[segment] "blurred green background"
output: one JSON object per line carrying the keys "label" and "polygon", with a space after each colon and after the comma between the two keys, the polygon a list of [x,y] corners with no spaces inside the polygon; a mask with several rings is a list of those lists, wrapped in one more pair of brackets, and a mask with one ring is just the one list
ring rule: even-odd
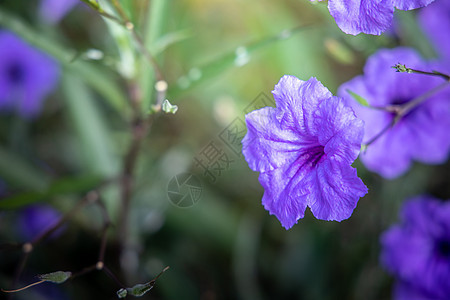
{"label": "blurred green background", "polygon": [[[415,23],[414,12],[398,14],[394,29],[381,36],[347,36],[337,28],[324,3],[312,3],[306,0],[271,1],[267,0],[121,0],[126,13],[156,59],[168,84],[167,100],[179,107],[177,114],[160,114],[154,118],[150,132],[143,138],[134,173],[127,252],[122,252],[118,237],[121,194],[118,179],[132,138],[133,112],[130,100],[139,99],[140,116],[145,119],[156,99],[153,89],[155,78],[152,67],[138,50],[130,32],[115,24],[105,22],[96,12],[84,5],[77,5],[60,23],[49,25],[38,15],[39,1],[3,0],[0,4],[0,27],[15,32],[33,45],[54,57],[64,69],[58,88],[45,103],[43,113],[34,121],[25,121],[14,115],[1,115],[0,120],[0,175],[5,185],[0,208],[0,244],[21,243],[17,220],[26,205],[33,203],[48,203],[63,214],[70,211],[84,194],[106,180],[114,180],[101,189],[100,193],[114,225],[109,231],[105,262],[127,286],[150,281],[166,266],[171,266],[143,299],[390,299],[392,280],[378,264],[380,233],[396,221],[398,209],[405,198],[427,192],[441,198],[449,198],[449,165],[429,166],[417,164],[401,178],[389,182],[369,172],[357,160],[354,165],[370,192],[360,201],[351,218],[340,223],[316,220],[308,210],[304,219],[287,232],[261,205],[263,190],[258,181],[258,174],[250,170],[242,156],[238,156],[219,138],[236,118],[244,120],[244,109],[266,94],[272,100],[271,91],[283,74],[290,74],[304,80],[315,76],[334,93],[340,84],[361,73],[366,58],[380,48],[403,45],[416,47],[424,56],[433,57],[433,52]],[[84,208],[68,222],[62,235],[39,244],[26,265],[18,286],[34,282],[33,275],[60,270],[78,271],[96,262],[100,242],[101,212],[93,205]],[[61,285],[30,289],[14,295],[14,299],[114,299],[119,286],[102,272],[92,272]],[[170,204],[167,193],[168,181],[181,172],[191,172],[202,182],[202,192],[198,203],[187,209]],[[212,181],[195,162],[211,141],[233,161]],[[3,247],[0,252],[0,288],[8,288],[20,258],[21,250]],[[89,58],[89,49],[101,50],[103,58],[95,61]]]}

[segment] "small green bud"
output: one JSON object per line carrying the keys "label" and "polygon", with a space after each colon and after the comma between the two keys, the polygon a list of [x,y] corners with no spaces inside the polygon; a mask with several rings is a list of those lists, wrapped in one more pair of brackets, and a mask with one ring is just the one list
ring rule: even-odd
{"label": "small green bud", "polygon": [[125,298],[127,295],[128,294],[127,289],[123,288],[121,288],[121,289],[117,291],[117,294],[118,298]]}
{"label": "small green bud", "polygon": [[397,71],[395,72],[406,73],[412,73],[412,70],[411,69],[406,67],[406,65],[398,63],[398,64],[395,65],[391,68],[393,68]]}
{"label": "small green bud", "polygon": [[58,272],[54,272],[40,275],[36,276],[41,280],[59,284],[64,282],[72,276],[72,272],[56,271]]}
{"label": "small green bud", "polygon": [[149,283],[143,284],[138,284],[131,288],[129,288],[127,289],[128,293],[134,296],[139,297],[143,296],[145,294],[154,287],[154,281],[150,281]]}
{"label": "small green bud", "polygon": [[364,106],[368,107],[369,105],[367,100],[361,96],[355,93],[348,89],[346,89],[346,90],[357,102],[363,106]]}
{"label": "small green bud", "polygon": [[167,99],[163,101],[162,106],[162,111],[164,111],[166,113],[170,113],[175,114],[177,112],[178,108],[178,106],[176,105],[172,105]]}

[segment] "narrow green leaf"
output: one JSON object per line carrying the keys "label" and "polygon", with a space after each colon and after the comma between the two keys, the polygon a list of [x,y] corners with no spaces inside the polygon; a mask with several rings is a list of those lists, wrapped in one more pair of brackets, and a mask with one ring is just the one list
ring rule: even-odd
{"label": "narrow green leaf", "polygon": [[199,67],[191,68],[188,73],[180,77],[177,82],[177,86],[169,86],[170,93],[174,98],[181,92],[198,85],[210,79],[213,79],[224,71],[233,67],[241,67],[249,62],[251,56],[255,51],[273,43],[277,41],[287,39],[297,32],[300,32],[310,27],[307,26],[300,26],[295,28],[287,30],[284,30],[279,33],[256,42],[237,47],[233,50],[223,54],[209,63]]}
{"label": "narrow green leaf", "polygon": [[76,193],[85,192],[97,186],[101,183],[100,177],[88,175],[89,176],[72,177],[65,178],[54,181],[45,191],[26,192],[14,195],[6,198],[0,201],[0,209],[16,209],[26,205],[46,200],[59,195],[73,194]]}
{"label": "narrow green leaf", "polygon": [[63,90],[71,119],[78,135],[84,156],[85,160],[85,167],[94,174],[106,177],[110,177],[117,173],[118,167],[118,162],[113,155],[112,147],[110,138],[104,118],[100,110],[98,109],[90,92],[86,87],[77,77],[68,74],[64,74],[62,84]]}
{"label": "narrow green leaf", "polygon": [[8,185],[22,189],[32,190],[36,191],[40,191],[44,190],[49,182],[49,178],[44,173],[22,158],[14,153],[9,152],[8,150],[0,147],[0,177],[8,183]]}
{"label": "narrow green leaf", "polygon": [[[166,0],[151,0],[147,14],[147,16],[149,21],[146,28],[143,28],[143,33],[144,45],[149,50],[152,55],[156,55],[157,49],[155,44],[158,39],[162,36],[165,23],[171,18],[168,15],[168,9],[170,1]],[[155,79],[155,71],[152,65],[148,62],[144,56],[142,56],[139,66],[140,66],[139,75],[139,82],[142,93],[142,99],[141,108],[143,112],[147,112],[150,108],[154,89]],[[160,61],[157,56],[155,58],[159,63]]]}
{"label": "narrow green leaf", "polygon": [[168,33],[162,36],[155,41],[152,48],[152,53],[153,55],[157,55],[161,53],[170,46],[177,43],[187,39],[191,37],[192,36],[192,32],[191,31],[187,29],[183,29],[183,30],[176,31]]}
{"label": "narrow green leaf", "polygon": [[[109,30],[109,32],[116,44],[119,53],[120,59],[119,63],[117,65],[117,69],[120,74],[124,77],[130,79],[135,77],[136,73],[136,55],[135,50],[133,45],[133,41],[131,32],[122,25],[118,23],[107,18],[103,18]],[[107,12],[112,15],[117,16],[110,1],[100,0],[98,1],[103,10]]]}
{"label": "narrow green leaf", "polygon": [[369,104],[366,99],[359,95],[355,93],[348,89],[345,90],[357,101],[357,102],[363,106],[364,106],[368,107],[369,105]]}
{"label": "narrow green leaf", "polygon": [[40,275],[37,276],[39,279],[50,282],[60,284],[64,282],[72,276],[72,273],[70,272],[58,271],[54,272]]}

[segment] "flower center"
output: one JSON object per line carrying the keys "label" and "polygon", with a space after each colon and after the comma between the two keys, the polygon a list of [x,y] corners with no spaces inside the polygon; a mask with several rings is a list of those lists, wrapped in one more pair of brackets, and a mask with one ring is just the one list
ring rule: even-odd
{"label": "flower center", "polygon": [[450,258],[450,240],[440,240],[438,243],[437,248],[439,253],[443,256],[447,258]]}
{"label": "flower center", "polygon": [[398,98],[394,99],[391,103],[393,105],[402,105],[410,101],[412,99],[408,98]]}
{"label": "flower center", "polygon": [[310,156],[309,160],[312,164],[312,167],[314,167],[321,161],[322,161],[325,155],[324,148],[323,146],[315,146],[310,149]]}
{"label": "flower center", "polygon": [[23,81],[24,76],[24,72],[23,68],[20,64],[16,63],[12,63],[7,69],[7,75],[11,83],[19,83],[22,81]]}

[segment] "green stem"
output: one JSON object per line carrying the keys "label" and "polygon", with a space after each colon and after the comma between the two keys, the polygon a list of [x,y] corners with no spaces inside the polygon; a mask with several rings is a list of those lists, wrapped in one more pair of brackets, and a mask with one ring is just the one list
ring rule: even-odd
{"label": "green stem", "polygon": [[391,67],[395,69],[396,69],[397,72],[404,73],[413,73],[432,76],[437,76],[442,78],[447,81],[450,81],[450,76],[441,72],[433,70],[432,72],[425,71],[419,70],[414,69],[406,67],[406,65],[398,63],[398,64],[395,65]]}
{"label": "green stem", "polygon": [[450,84],[450,77],[449,79],[437,86],[429,90],[408,102],[402,105],[391,105],[384,107],[374,107],[370,106],[370,108],[387,111],[395,114],[394,119],[384,128],[380,132],[367,142],[362,145],[365,150],[369,145],[373,143],[377,140],[385,133],[391,128],[395,126],[399,121],[413,109],[422,103],[430,97],[440,91],[446,87]]}
{"label": "green stem", "polygon": [[93,0],[79,0],[87,4],[90,8],[94,10],[102,16],[109,19],[114,21],[121,25],[126,25],[124,22],[115,16],[110,14],[103,10],[97,2]]}

